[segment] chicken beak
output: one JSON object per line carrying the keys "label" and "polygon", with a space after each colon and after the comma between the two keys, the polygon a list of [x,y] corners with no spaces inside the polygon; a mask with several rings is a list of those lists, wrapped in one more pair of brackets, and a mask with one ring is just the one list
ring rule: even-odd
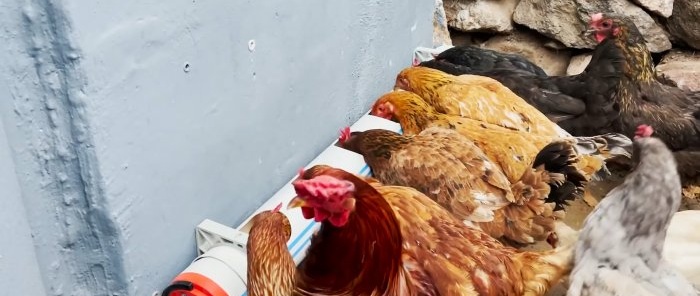
{"label": "chicken beak", "polygon": [[403,90],[400,86],[396,85],[395,85],[393,89],[393,91],[398,91]]}
{"label": "chicken beak", "polygon": [[287,207],[287,209],[290,209],[302,207],[307,207],[307,202],[303,199],[298,196],[296,196],[290,201]]}

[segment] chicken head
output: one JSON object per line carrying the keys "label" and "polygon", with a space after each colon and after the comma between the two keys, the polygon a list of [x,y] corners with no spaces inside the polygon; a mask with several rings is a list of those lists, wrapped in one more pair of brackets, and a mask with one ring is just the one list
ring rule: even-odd
{"label": "chicken head", "polygon": [[290,201],[288,208],[293,208],[300,207],[304,218],[309,219],[313,218],[317,223],[326,220],[336,227],[340,227],[346,224],[350,214],[355,209],[355,199],[354,197],[355,187],[353,183],[345,180],[341,180],[331,176],[323,175],[318,176],[311,179],[303,179],[304,173],[302,168],[299,178],[291,183],[294,188],[297,196]]}
{"label": "chicken head", "polygon": [[383,118],[388,120],[392,120],[393,117],[394,107],[391,103],[385,100],[380,100],[376,101],[372,108],[370,112],[371,115]]}
{"label": "chicken head", "polygon": [[620,28],[615,24],[614,18],[608,17],[599,12],[595,14],[591,15],[591,19],[589,23],[590,29],[596,41],[599,43],[603,42],[606,38],[616,36],[620,33]]}
{"label": "chicken head", "polygon": [[350,127],[343,127],[345,128],[341,129],[339,138],[338,139],[339,144],[341,144],[341,145],[347,142],[350,138],[351,134]]}
{"label": "chicken head", "polygon": [[637,127],[634,138],[637,139],[637,138],[650,137],[653,133],[654,131],[652,127],[648,125],[644,124],[642,124]]}
{"label": "chicken head", "polygon": [[398,74],[395,83],[393,90],[406,90],[410,91],[410,83],[408,78],[405,73],[408,69],[415,68],[422,68],[417,66],[412,66],[412,67],[405,69]]}

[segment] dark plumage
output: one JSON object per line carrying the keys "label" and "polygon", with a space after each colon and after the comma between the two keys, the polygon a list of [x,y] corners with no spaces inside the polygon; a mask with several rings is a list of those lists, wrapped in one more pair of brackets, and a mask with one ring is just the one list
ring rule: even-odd
{"label": "dark plumage", "polygon": [[536,168],[543,165],[545,170],[551,172],[555,172],[566,176],[566,181],[560,184],[551,184],[552,189],[545,202],[555,202],[556,206],[555,210],[563,209],[573,197],[579,194],[580,187],[584,187],[587,182],[586,177],[580,173],[576,167],[572,165],[572,159],[575,158],[577,153],[571,143],[563,141],[554,141],[542,149],[536,156],[531,167]]}
{"label": "dark plumage", "polygon": [[[655,74],[653,60],[641,34],[633,22],[623,16],[611,14],[598,14],[593,17],[592,25],[596,30],[596,39],[601,42],[596,49],[596,53],[604,51],[615,58],[615,63],[607,66],[599,62],[593,65],[607,70],[609,74],[605,75],[592,86],[603,85],[594,99],[611,105],[616,115],[609,125],[599,129],[590,125],[596,119],[596,110],[588,110],[584,118],[574,123],[579,127],[587,127],[586,132],[617,132],[628,135],[633,134],[638,124],[649,124],[655,128],[655,135],[660,139],[674,152],[683,184],[690,185],[696,183],[700,166],[700,93],[686,91],[659,82]],[[565,124],[561,124],[564,129],[571,128]]]}
{"label": "dark plumage", "polygon": [[653,61],[642,36],[635,25],[626,17],[615,15],[606,14],[600,16],[599,24],[608,24],[606,29],[601,29],[596,34],[599,38],[605,38],[597,47],[606,49],[614,55],[622,58],[607,80],[614,85],[606,90],[601,90],[606,100],[612,102],[619,111],[619,117],[612,122],[608,130],[619,132],[631,136],[639,124],[649,124],[655,128],[655,135],[662,140],[674,151],[691,148],[696,149],[700,148],[700,122],[698,117],[700,108],[699,93],[686,92],[676,87],[666,85],[658,81],[655,74]]}
{"label": "dark plumage", "polygon": [[530,61],[521,55],[506,53],[488,49],[467,45],[465,46],[456,46],[446,50],[436,56],[435,60],[448,62],[452,64],[459,65],[473,71],[487,71],[499,68],[506,69],[519,70],[539,76],[547,76],[546,72],[540,67]]}

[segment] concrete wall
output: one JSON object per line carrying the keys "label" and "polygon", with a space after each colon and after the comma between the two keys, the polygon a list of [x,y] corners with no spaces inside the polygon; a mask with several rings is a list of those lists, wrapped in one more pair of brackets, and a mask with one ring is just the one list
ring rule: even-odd
{"label": "concrete wall", "polygon": [[[0,284],[12,284],[16,295],[149,295],[165,286],[194,257],[194,226],[206,217],[236,226],[337,136],[338,129],[356,120],[379,94],[390,89],[397,71],[410,64],[413,47],[431,45],[433,1],[359,1],[291,0],[264,1],[138,0],[81,1],[24,0],[0,3],[0,53],[5,67],[0,76],[0,174],[5,202],[0,213],[7,222],[0,230],[9,245],[0,243]],[[249,40],[255,40],[255,48],[249,51]]]}

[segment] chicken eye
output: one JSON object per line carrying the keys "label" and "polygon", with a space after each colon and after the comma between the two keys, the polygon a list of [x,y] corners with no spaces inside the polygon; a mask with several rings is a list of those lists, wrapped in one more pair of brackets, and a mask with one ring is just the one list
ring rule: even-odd
{"label": "chicken eye", "polygon": [[606,22],[602,22],[604,23],[602,24],[604,28],[609,28],[611,26],[611,22],[609,21],[604,21]]}

